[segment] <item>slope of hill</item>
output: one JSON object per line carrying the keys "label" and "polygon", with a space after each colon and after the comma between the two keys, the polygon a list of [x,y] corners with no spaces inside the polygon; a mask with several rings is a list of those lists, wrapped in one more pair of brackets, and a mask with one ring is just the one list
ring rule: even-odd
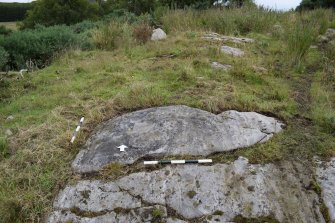
{"label": "slope of hill", "polygon": [[[303,163],[309,168],[314,155],[326,160],[335,155],[334,72],[334,48],[326,41],[317,46],[317,36],[324,33],[335,21],[334,11],[320,10],[300,14],[292,12],[284,13],[269,12],[254,10],[235,9],[222,16],[227,11],[211,10],[201,12],[187,11],[172,11],[162,17],[162,23],[169,36],[166,40],[155,42],[150,41],[145,44],[127,45],[126,40],[122,39],[121,47],[110,51],[100,50],[86,51],[74,50],[67,52],[54,61],[51,66],[28,74],[23,78],[11,77],[1,81],[0,123],[1,127],[0,148],[0,216],[4,216],[2,222],[39,222],[52,210],[52,202],[58,192],[67,184],[90,177],[72,172],[71,163],[85,141],[96,126],[103,121],[124,113],[145,108],[168,105],[185,105],[205,110],[217,114],[229,109],[241,111],[253,111],[277,117],[286,124],[285,130],[266,143],[239,150],[209,155],[217,164],[235,160],[240,156],[248,158],[251,163],[261,164],[289,160]],[[114,179],[144,169],[138,165],[122,166],[114,165],[93,177],[100,179]],[[85,123],[74,145],[69,143],[74,129],[81,116],[85,117]],[[255,41],[248,43],[222,39],[212,31],[227,35],[247,37]],[[241,49],[245,54],[241,57],[234,57],[219,50],[223,45]],[[213,62],[231,66],[227,69],[218,69],[212,66]],[[312,181],[310,187],[320,195],[320,188],[317,182]],[[213,38],[204,38],[210,32]],[[322,211],[326,219],[327,209]]]}

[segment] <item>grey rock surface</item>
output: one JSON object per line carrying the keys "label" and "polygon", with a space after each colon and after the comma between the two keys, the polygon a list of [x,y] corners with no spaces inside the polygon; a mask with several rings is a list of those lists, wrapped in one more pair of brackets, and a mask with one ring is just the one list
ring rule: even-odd
{"label": "grey rock surface", "polygon": [[110,183],[106,184],[100,181],[80,181],[74,186],[67,186],[59,195],[56,199],[54,203],[54,208],[62,210],[79,209],[80,211],[101,212],[108,211],[112,211],[116,208],[124,208],[122,209],[136,208],[141,206],[141,201],[131,195],[125,191],[122,191],[116,183]]}
{"label": "grey rock surface", "polygon": [[13,133],[10,129],[6,129],[5,134],[7,137],[14,135],[13,134]]}
{"label": "grey rock surface", "polygon": [[329,215],[330,215],[331,223],[335,223],[335,158],[332,158],[332,160],[328,162],[318,162],[318,167],[316,172],[317,178],[321,188],[322,192],[322,198],[324,203],[328,209]]}
{"label": "grey rock surface", "polygon": [[[170,106],[166,107],[152,108],[127,114],[110,120],[99,126],[95,132],[89,139],[84,147],[77,156],[72,165],[75,170],[80,173],[97,171],[106,165],[115,162],[126,164],[132,164],[137,160],[144,157],[158,157],[166,155],[194,155],[205,156],[217,152],[228,151],[249,146],[266,141],[272,137],[274,133],[279,133],[282,129],[282,123],[273,118],[264,116],[253,112],[247,112],[227,111],[217,115],[205,111],[184,106]],[[118,148],[121,144],[129,147],[124,152],[120,152]]]}
{"label": "grey rock surface", "polygon": [[[314,191],[306,189],[313,179],[310,174],[305,173],[306,166],[296,163],[286,162],[262,165],[258,164],[249,164],[247,159],[241,157],[232,163],[209,166],[194,165],[172,166],[150,172],[140,172],[131,174],[113,182],[89,181],[83,181],[73,186],[69,186],[62,191],[54,203],[55,210],[49,218],[49,222],[57,222],[55,219],[60,219],[59,222],[66,222],[61,219],[71,219],[75,222],[99,222],[94,218],[88,219],[80,216],[80,211],[87,211],[99,214],[100,222],[110,222],[102,219],[107,215],[115,220],[111,222],[135,222],[134,217],[140,218],[144,222],[152,218],[150,216],[144,217],[143,213],[151,213],[147,209],[155,204],[160,207],[173,210],[178,216],[171,216],[162,210],[162,219],[175,217],[181,221],[180,215],[184,221],[192,222],[196,219],[208,219],[212,214],[212,219],[217,218],[222,222],[231,222],[239,215],[249,218],[256,218],[270,216],[280,222],[324,223],[323,217],[319,209],[320,205],[318,196]],[[89,198],[83,199],[82,193],[95,195],[101,199],[108,197],[108,203],[103,200],[100,204],[97,199]],[[119,211],[117,215],[115,210],[120,207],[128,212]],[[70,213],[73,207],[77,207],[79,211]],[[127,191],[121,196],[117,195],[121,191]],[[68,201],[58,202],[66,197]],[[133,199],[135,204],[129,202]],[[109,213],[101,212],[102,209]],[[142,200],[141,204],[137,199]]]}
{"label": "grey rock surface", "polygon": [[327,29],[326,33],[324,35],[320,35],[317,39],[318,45],[321,46],[325,45],[334,40],[335,40],[335,29]]}
{"label": "grey rock surface", "polygon": [[221,35],[217,33],[208,33],[203,36],[203,39],[209,40],[220,41],[228,41],[236,43],[253,43],[254,41],[253,39],[247,38],[241,37],[243,38],[228,36]]}
{"label": "grey rock surface", "polygon": [[162,40],[167,38],[167,35],[166,34],[162,29],[158,28],[159,29],[154,29],[151,37],[151,40],[154,41]]}
{"label": "grey rock surface", "polygon": [[76,223],[141,223],[146,222],[150,223],[158,216],[154,216],[155,210],[159,210],[160,215],[158,219],[165,220],[167,216],[167,211],[165,207],[157,205],[153,205],[155,206],[150,206],[146,207],[133,209],[129,211],[127,210],[115,212],[110,212],[99,214],[95,217],[84,217],[74,213],[68,210],[66,211],[54,211],[48,218],[47,222],[52,223],[69,223],[67,222]]}
{"label": "grey rock surface", "polygon": [[11,115],[6,118],[7,121],[11,121],[14,120],[14,116]]}
{"label": "grey rock surface", "polygon": [[166,223],[186,223],[188,222],[175,218],[168,218]]}
{"label": "grey rock surface", "polygon": [[244,56],[245,53],[241,49],[228,46],[221,46],[221,52],[237,57],[241,57]]}
{"label": "grey rock surface", "polygon": [[233,67],[231,65],[223,64],[222,64],[218,62],[212,62],[211,64],[212,68],[216,69],[223,70],[227,71]]}

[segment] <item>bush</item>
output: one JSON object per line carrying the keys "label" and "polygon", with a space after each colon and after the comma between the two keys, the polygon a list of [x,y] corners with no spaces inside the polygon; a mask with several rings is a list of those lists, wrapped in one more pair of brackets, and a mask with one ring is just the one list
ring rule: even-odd
{"label": "bush", "polygon": [[78,34],[80,33],[84,33],[93,29],[99,27],[99,24],[100,26],[101,22],[95,22],[87,20],[84,21],[73,25],[72,24],[71,28],[74,32]]}
{"label": "bush", "polygon": [[99,5],[86,0],[73,0],[69,1],[49,0],[41,0],[33,2],[33,9],[29,10],[27,16],[23,22],[22,28],[33,28],[37,24],[41,24],[47,26],[62,24],[68,25],[77,23],[82,21],[86,19],[97,19],[99,15]]}
{"label": "bush", "polygon": [[3,47],[0,46],[0,71],[3,70],[8,61],[8,56],[9,56],[8,54]]}
{"label": "bush", "polygon": [[143,23],[134,27],[133,34],[134,37],[137,42],[142,44],[145,43],[150,40],[153,31],[152,27],[145,23]]}
{"label": "bush", "polygon": [[25,64],[27,61],[31,60],[39,67],[43,67],[49,64],[55,54],[56,54],[70,48],[75,48],[79,47],[85,43],[82,43],[88,40],[79,38],[70,27],[64,26],[55,26],[47,28],[40,26],[34,30],[27,30],[15,32],[9,36],[0,41],[0,45],[6,50],[9,55],[8,65],[12,69],[21,69],[26,67]]}
{"label": "bush", "polygon": [[7,28],[3,25],[1,25],[0,28],[0,35],[8,35],[12,33],[12,30]]}

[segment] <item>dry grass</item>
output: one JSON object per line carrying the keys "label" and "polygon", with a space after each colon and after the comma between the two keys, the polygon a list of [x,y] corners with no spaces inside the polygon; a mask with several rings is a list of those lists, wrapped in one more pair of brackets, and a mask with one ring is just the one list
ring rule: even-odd
{"label": "dry grass", "polygon": [[9,29],[14,30],[18,30],[18,27],[17,22],[0,22],[0,26],[4,26]]}

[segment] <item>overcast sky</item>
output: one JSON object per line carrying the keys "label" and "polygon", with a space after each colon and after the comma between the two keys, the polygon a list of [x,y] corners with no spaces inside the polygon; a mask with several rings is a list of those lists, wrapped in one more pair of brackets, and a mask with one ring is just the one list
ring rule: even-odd
{"label": "overcast sky", "polygon": [[[255,2],[259,5],[263,5],[267,7],[282,10],[288,10],[297,6],[298,6],[301,1],[302,0],[255,0]],[[31,0],[0,0],[0,2],[31,2]]]}

